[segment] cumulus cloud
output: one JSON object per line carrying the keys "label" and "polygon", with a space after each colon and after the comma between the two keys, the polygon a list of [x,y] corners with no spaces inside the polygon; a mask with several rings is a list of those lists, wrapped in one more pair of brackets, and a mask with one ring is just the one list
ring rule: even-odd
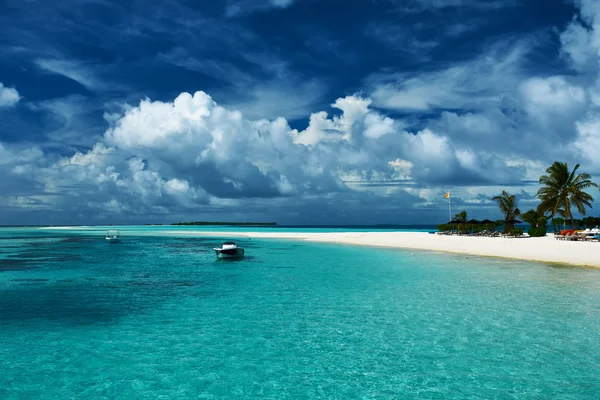
{"label": "cumulus cloud", "polygon": [[[493,178],[506,184],[517,182],[523,176],[531,175],[529,166],[524,161],[533,157],[537,161],[548,163],[558,160],[582,161],[582,157],[594,167],[597,163],[589,151],[581,151],[596,141],[595,131],[589,128],[596,122],[600,100],[600,88],[599,47],[595,45],[597,33],[594,24],[600,12],[590,1],[582,0],[581,18],[573,20],[561,35],[562,53],[580,73],[557,75],[534,71],[527,67],[529,54],[536,49],[538,39],[534,37],[517,40],[504,40],[492,45],[486,53],[474,59],[453,63],[438,70],[409,73],[387,72],[373,75],[366,81],[374,105],[383,109],[427,115],[422,126],[448,139],[457,150],[462,165],[473,171],[479,168],[493,168]],[[502,159],[522,160],[519,164],[512,163],[510,168],[498,167],[506,164]],[[474,160],[464,149],[478,154]],[[476,182],[477,174],[466,178]]]}
{"label": "cumulus cloud", "polygon": [[592,0],[578,0],[576,2],[579,7],[579,18],[573,18],[566,28],[560,35],[562,53],[570,60],[572,66],[578,71],[583,72],[594,70],[598,68],[597,60],[600,49],[600,34],[597,30],[598,23],[600,22],[600,10],[596,1]]}
{"label": "cumulus cloud", "polygon": [[[126,213],[133,215],[155,215],[166,214],[172,209],[185,210],[194,209],[208,202],[206,194],[199,188],[192,188],[186,180],[175,178],[164,179],[156,172],[148,169],[144,160],[117,151],[100,143],[85,153],[77,152],[68,158],[44,152],[36,148],[26,149],[18,152],[10,164],[9,175],[16,180],[11,186],[2,188],[4,197],[26,199],[33,198],[44,199],[43,208],[50,204],[55,212],[79,214],[98,220],[110,215]],[[24,186],[36,188],[35,195],[23,191]],[[36,209],[39,203],[29,203],[28,208]]]}
{"label": "cumulus cloud", "polygon": [[[190,212],[211,208],[225,209],[242,201],[261,198],[270,205],[285,197],[289,199],[291,209],[298,209],[318,198],[326,203],[343,195],[360,203],[361,199],[398,197],[417,205],[424,202],[417,192],[409,193],[394,185],[398,182],[417,186],[462,184],[518,179],[523,169],[477,153],[441,133],[427,129],[416,132],[406,131],[403,123],[374,110],[369,99],[353,95],[338,99],[331,105],[335,112],[331,115],[324,111],[312,114],[307,127],[301,130],[291,128],[285,119],[249,120],[240,112],[219,106],[206,92],[181,93],[173,102],[142,100],[138,106],[126,107],[120,117],[115,118],[101,141],[88,151],[62,156],[35,149],[19,153],[19,157],[10,160],[10,175],[41,189],[45,203],[52,203],[57,208],[76,207],[79,214],[90,214],[166,215],[174,210]],[[362,187],[360,193],[355,191],[357,185],[374,181],[388,183],[387,189]],[[27,203],[27,197],[20,196],[21,201],[33,208],[36,203]]]}
{"label": "cumulus cloud", "polygon": [[20,98],[19,94],[17,90],[13,88],[5,87],[1,81],[0,83],[0,108],[6,107],[10,107],[15,105],[19,102]]}
{"label": "cumulus cloud", "polygon": [[580,112],[575,114],[576,118],[570,132],[575,131],[575,139],[569,146],[573,152],[583,157],[582,161],[590,164],[594,168],[593,172],[600,175],[600,161],[595,151],[600,141],[600,130],[598,130],[600,117],[600,7],[596,1],[588,0],[579,0],[577,4],[580,11],[578,18],[573,19],[560,36],[563,54],[575,70],[579,73],[578,78],[582,83],[585,99],[582,105],[577,102],[581,97],[580,93],[570,88],[565,88],[563,83],[561,94],[552,96],[560,102],[570,102],[570,107],[577,106]]}

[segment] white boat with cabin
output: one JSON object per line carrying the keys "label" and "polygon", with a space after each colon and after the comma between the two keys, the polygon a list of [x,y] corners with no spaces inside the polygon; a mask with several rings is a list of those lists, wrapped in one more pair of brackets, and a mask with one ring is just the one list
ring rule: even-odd
{"label": "white boat with cabin", "polygon": [[214,248],[214,250],[218,259],[238,259],[243,258],[245,253],[244,249],[240,247],[234,242],[224,242],[221,248]]}
{"label": "white boat with cabin", "polygon": [[121,242],[121,237],[118,230],[108,230],[106,234],[106,238],[105,238],[108,243],[117,243]]}

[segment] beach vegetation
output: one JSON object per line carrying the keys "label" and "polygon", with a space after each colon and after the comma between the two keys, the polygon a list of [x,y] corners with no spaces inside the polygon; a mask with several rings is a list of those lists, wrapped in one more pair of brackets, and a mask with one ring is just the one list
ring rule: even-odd
{"label": "beach vegetation", "polygon": [[560,232],[560,230],[564,228],[565,222],[566,222],[564,218],[558,217],[560,218],[552,218],[551,223],[552,224],[554,233],[556,233]]}
{"label": "beach vegetation", "polygon": [[599,226],[600,226],[600,217],[595,217],[589,216],[591,217],[586,217],[582,219],[582,223],[581,226],[588,228],[593,228]]}
{"label": "beach vegetation", "polygon": [[514,227],[514,222],[519,215],[520,215],[520,211],[518,207],[517,200],[515,195],[509,195],[506,191],[502,191],[502,193],[492,198],[493,201],[496,201],[500,210],[504,215],[504,221],[502,221],[504,225],[504,233],[509,233]]}
{"label": "beach vegetation", "polygon": [[539,182],[542,186],[538,191],[536,195],[541,202],[538,206],[538,211],[544,213],[549,212],[551,217],[561,213],[559,210],[563,210],[565,219],[569,221],[575,229],[578,225],[572,214],[571,207],[575,206],[577,210],[581,215],[585,215],[587,207],[592,208],[593,197],[585,190],[594,187],[598,188],[597,184],[591,181],[591,176],[587,173],[577,173],[581,164],[576,164],[572,171],[565,162],[556,161],[545,170],[547,175],[543,175],[539,178]]}
{"label": "beach vegetation", "polygon": [[468,215],[466,210],[464,210],[457,214],[456,213],[454,218],[457,222],[458,221],[461,223],[466,223]]}
{"label": "beach vegetation", "polygon": [[532,209],[522,214],[521,213],[520,217],[523,221],[529,224],[530,226],[527,233],[532,237],[538,237],[545,236],[547,231],[547,222],[549,217],[543,214],[536,210]]}
{"label": "beach vegetation", "polygon": [[508,231],[509,235],[515,237],[519,237],[523,235],[523,229],[521,228],[515,228],[513,227]]}

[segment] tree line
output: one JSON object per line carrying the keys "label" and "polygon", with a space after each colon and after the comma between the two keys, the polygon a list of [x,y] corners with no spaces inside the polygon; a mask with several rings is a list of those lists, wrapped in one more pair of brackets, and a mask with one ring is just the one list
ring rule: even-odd
{"label": "tree line", "polygon": [[[494,222],[495,226],[504,225],[504,233],[515,233],[515,223],[521,222],[516,219],[519,218],[530,225],[528,232],[530,236],[545,236],[547,229],[547,224],[549,220],[556,231],[559,226],[567,223],[575,229],[585,226],[590,227],[600,225],[600,218],[590,217],[579,219],[574,218],[572,208],[575,207],[580,214],[585,216],[588,208],[592,208],[593,197],[586,191],[590,188],[600,188],[597,184],[592,181],[589,173],[578,172],[581,164],[576,164],[572,171],[565,162],[555,161],[551,166],[546,169],[546,174],[538,178],[541,186],[535,196],[541,201],[536,208],[522,214],[518,206],[516,196],[503,191],[500,195],[495,196],[491,199],[496,202],[504,216],[504,220]],[[468,223],[466,210],[455,215],[454,221],[460,223]]]}

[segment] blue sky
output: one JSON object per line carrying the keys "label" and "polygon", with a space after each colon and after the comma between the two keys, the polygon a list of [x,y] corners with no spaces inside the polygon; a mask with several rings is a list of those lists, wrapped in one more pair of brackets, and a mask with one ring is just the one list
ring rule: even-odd
{"label": "blue sky", "polygon": [[270,0],[220,1],[0,0],[0,174],[0,224],[166,223],[181,220],[276,221],[283,224],[437,223],[449,218],[444,193],[451,190],[455,211],[465,209],[476,219],[500,217],[491,197],[504,189],[518,195],[522,210],[535,207],[536,180],[554,160],[578,163],[599,182],[600,172],[600,5],[597,1],[455,0],[378,0],[362,1]]}

